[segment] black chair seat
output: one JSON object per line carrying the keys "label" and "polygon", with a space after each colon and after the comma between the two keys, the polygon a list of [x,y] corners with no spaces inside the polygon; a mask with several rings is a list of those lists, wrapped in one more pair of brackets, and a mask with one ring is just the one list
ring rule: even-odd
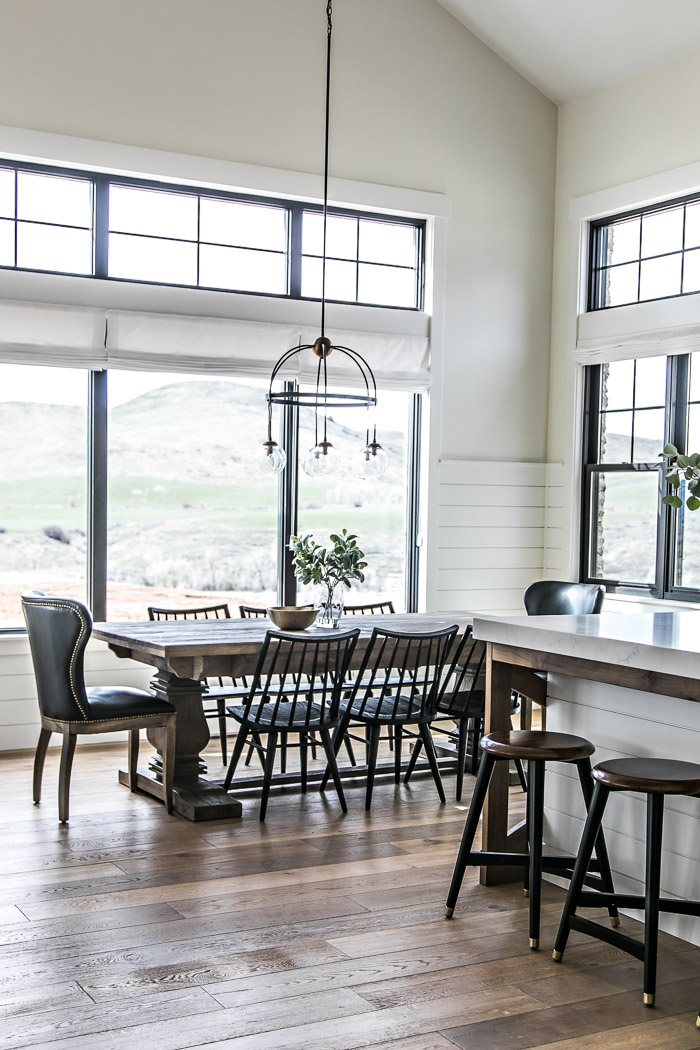
{"label": "black chair seat", "polygon": [[342,713],[352,718],[361,718],[366,722],[373,721],[384,724],[407,722],[414,720],[428,721],[422,710],[422,700],[402,697],[381,697],[375,698],[371,696],[365,699],[343,700],[340,707]]}
{"label": "black chair seat", "polygon": [[452,694],[438,704],[438,713],[453,716],[456,721],[461,718],[480,718],[483,714],[485,695],[482,691],[460,693],[456,695]]}
{"label": "black chair seat", "polygon": [[295,704],[291,703],[253,705],[250,709],[245,706],[227,706],[228,713],[238,721],[254,727],[263,731],[274,724],[275,728],[297,729],[302,731],[317,728],[322,724],[329,724],[326,716],[325,720],[321,707],[304,701],[300,701]]}
{"label": "black chair seat", "polygon": [[116,718],[122,719],[131,717],[138,718],[146,716],[170,713],[174,713],[175,709],[171,704],[147,692],[133,688],[116,686],[118,687],[91,687],[85,690],[88,702],[87,721],[104,721]]}

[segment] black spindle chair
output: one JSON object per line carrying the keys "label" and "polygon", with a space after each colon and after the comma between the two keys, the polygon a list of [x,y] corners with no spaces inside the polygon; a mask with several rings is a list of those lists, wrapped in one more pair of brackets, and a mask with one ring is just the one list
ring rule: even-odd
{"label": "black spindle chair", "polygon": [[260,820],[264,820],[272,781],[275,756],[280,736],[287,747],[289,735],[297,735],[300,754],[300,776],[302,793],[307,790],[307,750],[314,734],[320,738],[343,812],[348,812],[331,740],[331,730],[337,727],[340,716],[340,701],[351,657],[360,632],[356,629],[346,632],[332,632],[322,637],[301,636],[272,631],[267,632],[246,699],[242,704],[228,707],[228,712],[240,725],[223,788],[228,790],[249,735],[257,741],[266,736]]}
{"label": "black spindle chair", "polygon": [[[458,624],[442,630],[423,633],[393,631],[375,627],[355,681],[351,683],[341,704],[342,716],[334,733],[333,747],[336,754],[350,721],[364,723],[367,728],[368,748],[365,808],[370,810],[375,776],[381,727],[393,726],[395,740],[394,757],[394,779],[399,784],[401,769],[401,739],[405,726],[415,726],[424,747],[441,801],[445,801],[434,745],[429,730],[429,724],[434,718],[439,698],[443,671],[458,630]],[[328,768],[321,783],[324,787],[329,774]]]}
{"label": "black spindle chair", "polygon": [[[207,719],[216,719],[218,723],[222,764],[227,763],[227,726],[226,701],[238,698],[245,693],[245,685],[232,679],[229,686],[222,677],[213,677],[206,680],[204,697],[215,701],[216,707],[203,707],[203,713]],[[230,612],[228,604],[222,604],[195,608],[170,608],[148,607],[148,614],[151,621],[167,620],[218,619],[230,619]]]}

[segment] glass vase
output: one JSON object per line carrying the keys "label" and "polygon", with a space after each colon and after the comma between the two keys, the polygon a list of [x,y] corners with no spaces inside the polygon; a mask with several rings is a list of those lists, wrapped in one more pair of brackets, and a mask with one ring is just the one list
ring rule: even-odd
{"label": "glass vase", "polygon": [[345,587],[341,584],[332,585],[322,585],[318,587],[315,604],[318,609],[315,625],[324,628],[338,628],[343,615]]}

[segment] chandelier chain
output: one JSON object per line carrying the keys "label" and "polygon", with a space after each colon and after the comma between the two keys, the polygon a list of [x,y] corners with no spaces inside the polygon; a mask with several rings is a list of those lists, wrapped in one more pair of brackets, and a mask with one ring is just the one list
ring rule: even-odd
{"label": "chandelier chain", "polygon": [[331,61],[332,21],[332,0],[328,0],[326,9],[327,19],[326,89],[325,96],[325,121],[324,154],[323,214],[322,276],[321,313],[321,337],[325,336],[326,277],[327,225],[328,191],[329,149],[330,107]]}

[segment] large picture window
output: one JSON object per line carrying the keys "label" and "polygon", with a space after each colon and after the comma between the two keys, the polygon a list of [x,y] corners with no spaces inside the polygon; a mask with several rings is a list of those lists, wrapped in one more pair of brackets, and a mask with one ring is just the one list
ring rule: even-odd
{"label": "large picture window", "polygon": [[[3,495],[0,522],[0,629],[23,627],[19,595],[30,588],[88,601],[96,619],[144,620],[148,605],[173,606],[228,603],[234,614],[239,603],[261,606],[298,599],[288,546],[290,531],[313,532],[320,543],[343,526],[357,533],[370,563],[366,584],[351,591],[350,601],[392,600],[397,611],[414,603],[416,562],[407,556],[416,528],[418,476],[411,453],[418,441],[419,414],[412,408],[421,395],[381,392],[378,411],[382,440],[391,457],[390,471],[379,481],[361,481],[350,475],[350,460],[364,445],[365,412],[348,410],[328,422],[344,464],[333,478],[308,478],[291,463],[281,480],[258,475],[252,463],[266,420],[263,380],[113,369],[106,372],[3,364],[0,368],[0,458]],[[286,447],[297,447],[300,459],[311,442],[311,412],[299,412],[299,437]],[[293,427],[298,415],[277,409],[272,421],[276,431]]]}
{"label": "large picture window", "polygon": [[700,517],[682,508],[677,513],[660,502],[667,490],[660,453],[665,441],[672,441],[680,450],[700,451],[700,353],[616,361],[587,368],[587,396],[584,456],[582,578],[603,581],[609,589],[684,600],[700,601]]}
{"label": "large picture window", "polygon": [[19,595],[25,590],[40,589],[84,601],[87,593],[87,373],[81,370],[28,367],[0,364],[0,591],[0,624],[5,627],[24,626]]}

